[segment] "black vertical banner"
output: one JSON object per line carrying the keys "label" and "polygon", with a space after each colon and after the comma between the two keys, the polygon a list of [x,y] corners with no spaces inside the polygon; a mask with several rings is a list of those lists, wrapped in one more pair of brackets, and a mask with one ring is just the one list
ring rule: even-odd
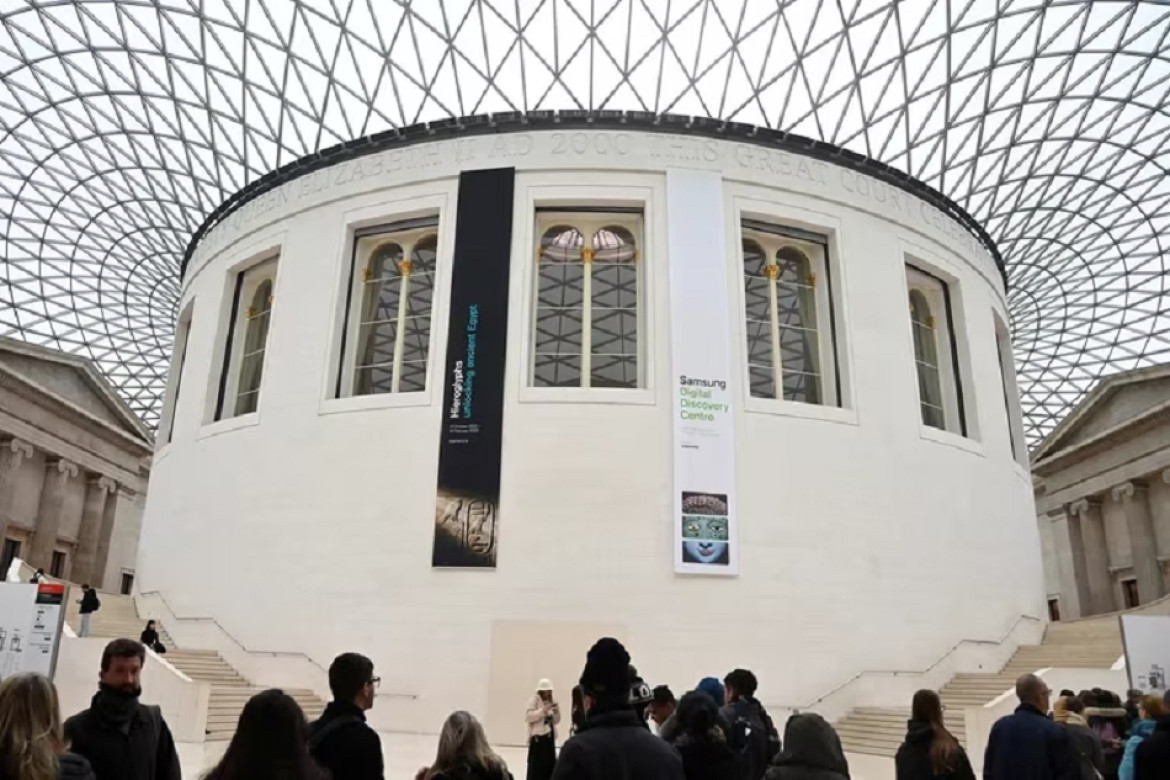
{"label": "black vertical banner", "polygon": [[515,169],[509,168],[463,172],[460,179],[454,243],[447,349],[443,379],[444,388],[432,565],[436,567],[494,567],[496,563],[509,283]]}

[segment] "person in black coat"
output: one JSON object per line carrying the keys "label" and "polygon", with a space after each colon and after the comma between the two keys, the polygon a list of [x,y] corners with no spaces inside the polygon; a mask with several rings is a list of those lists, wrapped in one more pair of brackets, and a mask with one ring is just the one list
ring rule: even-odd
{"label": "person in black coat", "polygon": [[314,759],[331,774],[333,780],[384,780],[383,754],[379,736],[366,722],[365,712],[372,708],[380,678],[374,676],[373,662],[368,658],[357,653],[344,653],[335,659],[329,668],[329,683],[333,698],[320,718],[310,726],[309,749]]}
{"label": "person in black coat", "polygon": [[612,638],[602,638],[590,649],[580,681],[585,697],[586,717],[575,736],[562,746],[552,780],[612,780],[616,778],[636,778],[640,780],[684,780],[682,761],[677,751],[663,740],[653,736],[630,704],[630,656],[620,642]]}
{"label": "person in black coat", "polygon": [[1134,780],[1164,780],[1170,777],[1170,716],[1164,716],[1157,721],[1154,733],[1149,737],[1145,738],[1137,747],[1134,756]]}
{"label": "person in black coat", "polygon": [[740,756],[728,745],[724,734],[718,723],[718,708],[708,695],[693,690],[682,697],[676,709],[679,728],[679,735],[674,744],[682,759],[686,780],[747,780],[740,763]]}
{"label": "person in black coat", "polygon": [[142,644],[158,654],[166,654],[166,648],[160,640],[156,625],[154,620],[149,620],[145,628],[140,635],[140,640]]}
{"label": "person in black coat", "polygon": [[762,780],[770,762],[780,751],[781,741],[771,720],[762,704],[754,696],[759,684],[753,672],[745,669],[735,669],[724,678],[725,692],[727,704],[719,711],[725,723],[727,742],[739,756],[743,766],[745,780]]}
{"label": "person in black coat", "polygon": [[1020,704],[1012,715],[1006,716],[995,723],[989,735],[984,764],[984,780],[1080,780],[1078,761],[1067,731],[1047,717],[1051,693],[1046,683],[1036,675],[1029,674],[1018,678],[1016,685],[1016,694]]}
{"label": "person in black coat", "polygon": [[283,780],[329,780],[328,774],[314,762],[307,749],[307,724],[302,710],[294,699],[278,689],[269,689],[253,696],[245,705],[239,717],[237,729],[220,762],[205,776],[204,780],[255,780],[279,778]]}
{"label": "person in black coat", "polygon": [[913,698],[911,719],[908,724],[907,737],[898,750],[895,758],[896,780],[975,780],[975,776],[967,756],[957,739],[944,727],[941,699],[935,691],[923,689],[917,692]]}
{"label": "person in black coat", "polygon": [[837,733],[820,715],[813,713],[799,713],[790,717],[786,725],[782,750],[766,773],[766,780],[849,780],[848,764]]}

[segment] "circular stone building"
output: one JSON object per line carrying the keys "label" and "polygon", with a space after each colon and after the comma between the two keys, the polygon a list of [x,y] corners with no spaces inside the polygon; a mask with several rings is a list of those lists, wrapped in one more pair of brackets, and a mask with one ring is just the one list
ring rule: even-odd
{"label": "circular stone building", "polygon": [[937,193],[899,173],[832,146],[778,133],[709,122],[583,114],[471,119],[403,130],[323,152],[264,178],[214,213],[187,252],[174,359],[142,534],[138,581],[144,597],[161,596],[177,616],[211,617],[249,651],[301,652],[323,665],[346,649],[370,654],[382,679],[378,725],[432,733],[455,707],[482,713],[496,741],[522,741],[522,706],[538,677],[551,676],[565,701],[590,643],[603,634],[623,638],[645,679],[681,690],[738,666],[754,669],[770,707],[808,707],[868,670],[924,671],[963,640],[1001,641],[1023,624],[1038,629],[1044,603],[1027,456],[1007,333],[1004,279],[995,248],[969,216]]}

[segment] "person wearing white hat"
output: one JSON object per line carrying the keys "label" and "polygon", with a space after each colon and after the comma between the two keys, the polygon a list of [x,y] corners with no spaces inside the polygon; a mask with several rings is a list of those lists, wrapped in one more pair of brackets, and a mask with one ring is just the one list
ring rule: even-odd
{"label": "person wearing white hat", "polygon": [[526,716],[529,734],[528,747],[527,780],[550,780],[556,763],[556,752],[555,729],[561,718],[558,704],[554,699],[552,682],[547,679],[541,679],[533,696],[528,705]]}

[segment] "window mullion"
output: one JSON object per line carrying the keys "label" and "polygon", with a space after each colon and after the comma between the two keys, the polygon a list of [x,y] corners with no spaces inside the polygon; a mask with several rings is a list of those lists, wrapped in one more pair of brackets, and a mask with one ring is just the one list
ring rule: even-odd
{"label": "window mullion", "polygon": [[403,249],[403,259],[398,266],[401,277],[398,304],[392,374],[391,379],[391,393],[399,393],[404,346],[407,308],[412,261],[413,244],[404,244]]}
{"label": "window mullion", "polygon": [[592,237],[590,234],[582,251],[583,269],[582,335],[581,378],[581,387],[588,389],[591,385],[591,331],[592,309],[592,264],[593,260]]}
{"label": "window mullion", "polygon": [[779,266],[768,257],[764,270],[768,280],[769,300],[769,313],[771,336],[770,340],[774,378],[774,398],[783,399],[783,376],[780,340],[777,281],[779,273]]}

